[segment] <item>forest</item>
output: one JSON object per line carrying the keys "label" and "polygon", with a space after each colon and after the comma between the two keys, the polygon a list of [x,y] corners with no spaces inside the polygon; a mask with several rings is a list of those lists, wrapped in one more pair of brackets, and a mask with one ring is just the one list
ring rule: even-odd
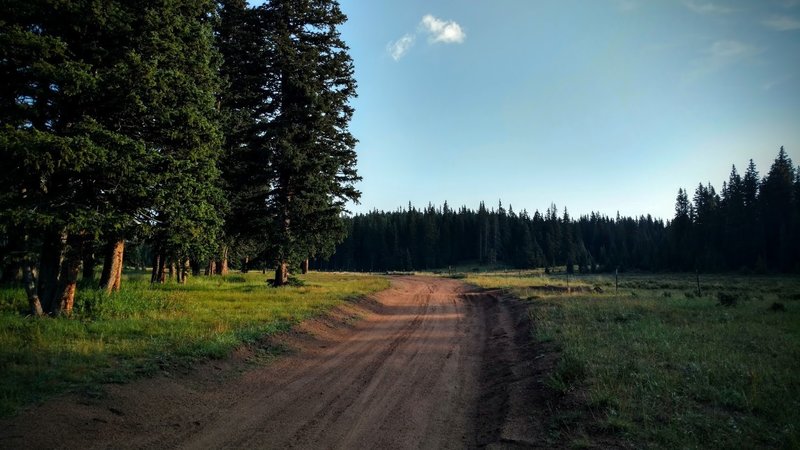
{"label": "forest", "polygon": [[572,218],[565,207],[562,211],[553,204],[543,213],[515,212],[512,206],[504,207],[502,202],[490,209],[482,202],[477,211],[462,207],[454,210],[446,203],[439,208],[429,205],[421,210],[414,207],[391,212],[376,211],[347,218],[348,236],[329,260],[315,262],[325,269],[364,271],[397,271],[445,269],[449,266],[473,265],[476,271],[483,265],[522,268],[565,266],[568,273],[623,270],[720,272],[741,271],[746,273],[797,272],[800,249],[800,168],[795,167],[782,146],[767,174],[761,177],[752,159],[742,176],[734,166],[719,192],[710,184],[697,186],[690,200],[688,190],[679,189],[675,205],[675,216],[667,221],[650,217],[611,217],[598,213]]}
{"label": "forest", "polygon": [[147,248],[153,283],[164,283],[167,276],[182,282],[192,273],[227,273],[229,258],[254,261],[275,270],[274,286],[287,284],[289,271],[311,257],[328,256],[345,232],[342,214],[348,201],[358,200],[355,141],[348,129],[353,110],[349,103],[356,94],[352,60],[337,28],[347,19],[336,2],[275,0],[253,8],[245,0],[147,1],[109,1],[101,3],[32,1],[4,3],[0,29],[0,177],[0,252],[3,281],[24,283],[32,315],[58,315],[71,313],[81,271],[84,285],[91,287],[97,267],[102,267],[99,285],[109,292],[119,290],[126,242],[135,242]]}

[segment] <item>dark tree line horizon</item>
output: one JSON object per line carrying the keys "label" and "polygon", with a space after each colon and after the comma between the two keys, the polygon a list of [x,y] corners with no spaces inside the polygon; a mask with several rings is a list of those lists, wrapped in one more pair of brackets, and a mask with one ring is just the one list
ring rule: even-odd
{"label": "dark tree line horizon", "polygon": [[710,184],[699,184],[692,194],[680,187],[676,200],[674,217],[667,221],[646,216],[613,218],[596,212],[573,219],[566,208],[559,210],[554,203],[542,213],[515,212],[499,203],[496,208],[489,208],[482,202],[477,210],[461,207],[453,210],[447,203],[438,208],[431,205],[418,209],[409,204],[408,208],[395,211],[374,211],[347,218],[348,235],[328,261],[314,261],[323,270],[369,271],[403,271],[441,269],[464,264],[483,265],[501,265],[517,269],[565,267],[567,271],[584,273],[619,270],[719,272],[723,271],[768,272],[800,272],[800,167],[795,167],[782,146],[767,174],[761,178],[752,159],[742,176],[734,166],[719,192]]}

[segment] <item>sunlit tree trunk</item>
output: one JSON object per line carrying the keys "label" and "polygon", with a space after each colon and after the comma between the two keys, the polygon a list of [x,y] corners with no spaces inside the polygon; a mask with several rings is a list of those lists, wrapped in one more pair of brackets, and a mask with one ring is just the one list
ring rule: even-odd
{"label": "sunlit tree trunk", "polygon": [[289,275],[288,270],[288,263],[284,261],[278,263],[275,274],[275,278],[274,285],[277,286],[282,286],[288,283],[288,279]]}
{"label": "sunlit tree trunk", "polygon": [[220,258],[217,264],[216,269],[216,274],[221,275],[227,275],[229,270],[228,265],[228,248],[226,245],[222,245],[220,251]]}
{"label": "sunlit tree trunk", "polygon": [[105,251],[104,264],[99,287],[109,293],[119,290],[121,285],[121,278],[124,255],[124,249],[125,241],[122,239],[112,239],[107,244]]}
{"label": "sunlit tree trunk", "polygon": [[82,246],[83,247],[86,238],[81,234],[71,233],[68,237],[64,259],[61,265],[61,270],[59,276],[58,287],[53,305],[53,309],[50,312],[54,315],[70,315],[73,310],[78,278],[80,271]]}

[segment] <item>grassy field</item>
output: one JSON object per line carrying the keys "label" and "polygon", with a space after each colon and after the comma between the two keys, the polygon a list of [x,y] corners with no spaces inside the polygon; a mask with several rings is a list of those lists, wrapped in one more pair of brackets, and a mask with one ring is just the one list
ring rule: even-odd
{"label": "grassy field", "polygon": [[251,273],[216,277],[193,277],[185,285],[169,284],[151,287],[145,274],[126,276],[122,291],[110,296],[90,288],[80,289],[76,303],[77,311],[71,319],[35,319],[24,315],[27,305],[22,288],[0,288],[0,416],[10,416],[20,407],[67,390],[93,392],[103,382],[121,382],[162,370],[185,367],[200,359],[225,357],[236,347],[291,328],[300,321],[325,312],[349,298],[365,295],[389,287],[385,278],[349,274],[313,273],[300,277],[305,286],[276,289],[266,286],[264,274]]}
{"label": "grassy field", "polygon": [[783,277],[701,276],[699,297],[695,275],[620,275],[619,291],[615,293],[614,276],[571,277],[568,291],[566,277],[508,273],[500,274],[468,275],[466,281],[485,287],[508,289],[511,294],[529,301],[536,340],[559,354],[548,384],[567,407],[556,408],[551,418],[551,431],[554,441],[566,442],[575,447],[591,447],[615,441],[637,448],[800,448],[800,278]]}

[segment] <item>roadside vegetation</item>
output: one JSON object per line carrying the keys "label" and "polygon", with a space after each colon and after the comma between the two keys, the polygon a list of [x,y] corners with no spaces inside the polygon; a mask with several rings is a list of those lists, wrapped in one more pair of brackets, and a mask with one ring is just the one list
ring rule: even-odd
{"label": "roadside vegetation", "polygon": [[544,351],[556,352],[553,369],[546,383],[557,399],[550,421],[552,440],[578,447],[593,447],[617,441],[632,447],[679,448],[800,448],[800,321],[800,279],[793,277],[700,276],[700,292],[695,275],[620,275],[619,290],[615,292],[614,275],[570,277],[570,288],[566,288],[566,276],[551,277],[536,273],[507,273],[501,274],[466,275],[466,281],[487,288],[500,288],[530,303],[529,311],[534,323],[533,337]]}
{"label": "roadside vegetation", "polygon": [[28,305],[23,287],[0,287],[0,394],[0,416],[9,416],[26,404],[37,402],[64,391],[79,391],[98,396],[102,391],[100,384],[122,382],[163,371],[183,370],[196,361],[211,358],[223,358],[240,345],[252,344],[266,337],[286,331],[301,321],[323,314],[346,300],[388,288],[388,281],[384,278],[354,274],[308,273],[290,286],[279,289],[269,288],[264,274],[252,273],[209,277],[192,277],[185,283],[151,284],[149,274],[129,274],[122,290],[110,295],[101,289],[80,289],[72,318],[41,319],[27,315]]}

